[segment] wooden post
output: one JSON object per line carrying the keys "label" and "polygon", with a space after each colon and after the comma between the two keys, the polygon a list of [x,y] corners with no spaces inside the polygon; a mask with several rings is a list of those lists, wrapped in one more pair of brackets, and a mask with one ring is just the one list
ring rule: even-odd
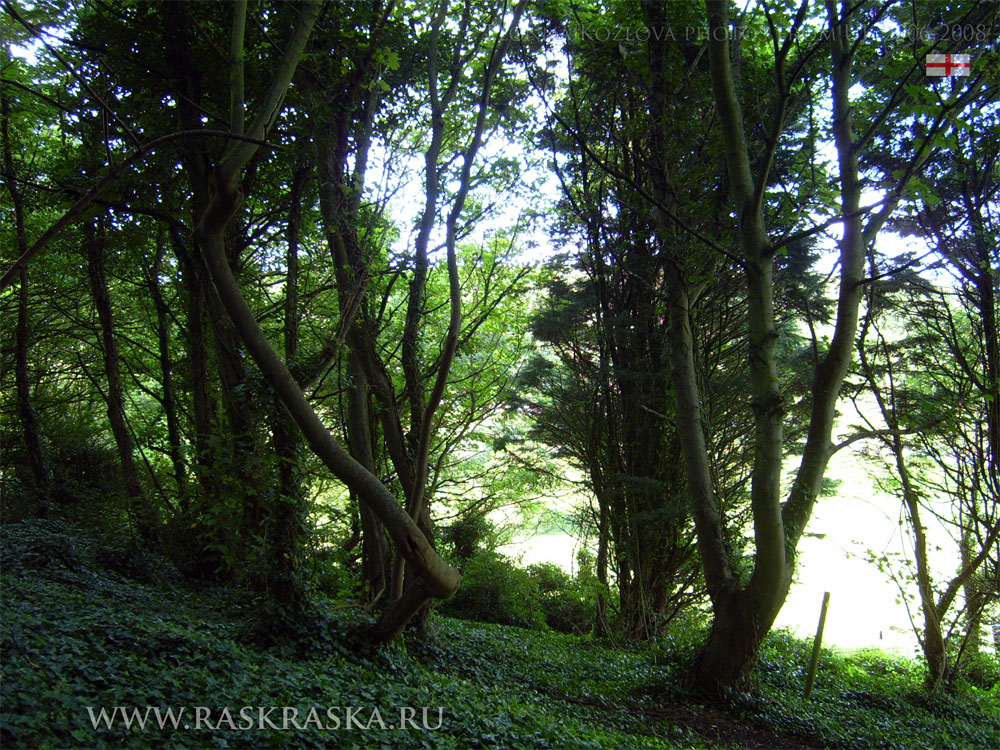
{"label": "wooden post", "polygon": [[808,702],[811,694],[817,669],[822,639],[830,597],[830,592],[825,592],[822,603],[820,616],[809,665],[806,681],[804,697]]}

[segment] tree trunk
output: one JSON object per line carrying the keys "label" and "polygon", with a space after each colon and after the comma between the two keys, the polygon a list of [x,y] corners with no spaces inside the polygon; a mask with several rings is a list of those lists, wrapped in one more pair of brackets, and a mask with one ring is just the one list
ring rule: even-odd
{"label": "tree trunk", "polygon": [[[780,495],[783,407],[777,382],[772,280],[773,254],[762,209],[771,159],[765,158],[756,178],[752,173],[730,56],[727,0],[707,0],[709,58],[713,92],[718,112],[731,192],[737,213],[750,311],[748,326],[755,435],[751,498],[756,553],[749,587],[743,590],[734,578],[723,536],[706,453],[692,349],[687,292],[679,279],[672,284],[672,339],[678,428],[681,432],[701,558],[715,618],[712,633],[699,660],[698,685],[703,693],[717,695],[736,685],[752,669],[759,647],[787,596],[794,565],[794,552],[818,496],[829,456],[836,401],[848,366],[857,327],[866,247],[893,210],[899,193],[863,226],[859,210],[861,189],[856,142],[851,118],[852,50],[848,19],[839,17],[834,0],[827,1],[832,67],[832,121],[839,166],[844,231],[840,244],[841,276],[834,336],[826,354],[815,371],[808,434],[801,462],[784,507]],[[788,89],[781,92],[767,148],[777,149]],[[800,24],[807,5],[801,4],[798,19]]]}
{"label": "tree trunk", "polygon": [[[983,615],[989,602],[989,590],[979,569],[975,574],[969,576],[963,587],[965,602],[965,631],[962,648],[962,654],[967,654],[974,657],[981,652],[983,645],[982,633],[983,621]],[[963,569],[970,566],[975,556],[976,539],[967,527],[963,532],[960,544]],[[962,665],[956,663],[956,670],[960,670]]]}
{"label": "tree trunk", "polygon": [[206,495],[216,496],[219,491],[214,470],[215,456],[211,440],[215,409],[209,382],[209,361],[206,323],[206,280],[202,265],[195,260],[194,253],[188,251],[178,233],[172,232],[175,252],[181,264],[183,285],[186,293],[187,342],[194,437],[194,455],[193,468],[202,490],[202,499]]}
{"label": "tree trunk", "polygon": [[152,268],[147,277],[147,284],[156,312],[156,324],[158,351],[162,388],[162,402],[167,424],[168,440],[168,448],[180,501],[180,509],[185,515],[189,509],[189,498],[187,492],[187,472],[183,457],[182,439],[177,409],[177,404],[173,376],[173,366],[170,350],[170,323],[169,310],[164,299],[159,277],[163,254],[163,250],[158,241],[158,253]]}
{"label": "tree trunk", "polygon": [[306,597],[300,574],[302,548],[305,536],[305,509],[299,477],[298,458],[299,442],[298,431],[279,401],[275,398],[275,415],[271,427],[274,448],[278,463],[279,492],[270,501],[268,510],[268,521],[265,533],[266,555],[266,591],[271,600],[283,606],[294,609],[302,604]]}
{"label": "tree trunk", "polygon": [[[365,502],[359,502],[359,511],[361,526],[362,556],[362,601],[374,602],[386,594],[391,567],[391,560],[382,523]],[[369,408],[368,382],[358,353],[352,349],[350,356],[350,368],[351,382],[348,400],[348,436],[351,455],[368,471],[374,472],[374,459],[371,442],[372,427]]]}
{"label": "tree trunk", "polygon": [[[174,252],[181,264],[181,279],[185,294],[186,320],[185,332],[190,385],[194,448],[191,466],[201,490],[195,497],[195,515],[199,514],[208,498],[218,497],[221,490],[217,481],[212,435],[216,408],[209,377],[209,347],[206,305],[209,282],[193,236],[182,236],[178,225],[170,225],[170,231]],[[170,86],[178,90],[177,115],[179,129],[194,130],[202,127],[203,105],[203,72],[197,67],[195,49],[199,33],[190,12],[182,2],[162,4],[165,21],[171,30],[164,50]],[[201,139],[184,141],[180,159],[191,185],[191,221],[194,226],[207,207],[209,199],[208,160],[209,144]]]}
{"label": "tree trunk", "polygon": [[290,372],[271,347],[246,303],[231,273],[225,254],[223,231],[235,208],[238,191],[231,186],[218,192],[199,228],[210,272],[228,313],[264,377],[290,413],[312,449],[331,471],[372,508],[385,525],[396,546],[420,570],[421,578],[405,592],[402,598],[386,609],[373,634],[377,641],[388,641],[395,637],[414,613],[431,597],[448,597],[457,589],[460,579],[458,571],[447,564],[438,556],[412,519],[378,478],[349,455],[335,439],[309,404]]}
{"label": "tree trunk", "polygon": [[[271,429],[275,454],[278,464],[278,493],[268,507],[267,554],[268,575],[267,590],[273,600],[287,607],[296,607],[306,599],[299,572],[304,537],[305,505],[300,478],[299,463],[300,438],[297,427],[276,396],[271,423]],[[286,362],[293,362],[298,355],[299,331],[298,292],[299,279],[298,260],[302,195],[309,170],[301,168],[294,172],[289,198],[290,204],[286,235],[286,278],[283,308],[283,328],[284,354]]]}
{"label": "tree trunk", "polygon": [[[391,640],[419,608],[432,597],[448,597],[458,588],[460,574],[438,556],[412,519],[378,478],[348,454],[335,439],[306,399],[293,375],[271,346],[246,302],[232,273],[226,253],[225,232],[242,198],[239,175],[259,147],[252,142],[244,141],[232,144],[214,173],[214,195],[199,219],[196,236],[220,299],[249,353],[261,370],[262,375],[288,410],[314,452],[338,478],[380,517],[397,547],[420,570],[421,578],[384,612],[372,635],[379,641]],[[258,141],[265,137],[287,89],[321,7],[319,3],[308,3],[303,6],[267,93],[259,99],[259,111],[247,128],[247,134]],[[233,101],[239,100],[242,107],[242,92],[233,90]]]}
{"label": "tree trunk", "polygon": [[[914,560],[917,570],[917,584],[924,621],[921,645],[928,668],[927,683],[928,693],[934,696],[947,676],[948,667],[945,641],[933,588],[927,549],[926,532],[921,519],[919,499],[913,486],[904,459],[902,440],[898,433],[892,437],[892,446],[906,511],[914,536]],[[890,426],[894,429],[899,429],[890,416]],[[885,407],[880,399],[880,405],[885,413]]]}
{"label": "tree trunk", "polygon": [[710,695],[721,695],[728,688],[742,684],[747,678],[755,663],[760,644],[769,626],[754,625],[749,591],[734,588],[713,599],[713,618],[711,631],[707,643],[698,656],[695,663],[695,681],[702,691]]}
{"label": "tree trunk", "polygon": [[[596,637],[605,637],[608,632],[607,609],[608,604],[606,594],[608,583],[609,533],[609,510],[605,501],[598,495],[599,514],[598,529],[598,547],[596,559],[596,577],[600,587],[597,595],[596,616],[594,630]],[[595,490],[599,486],[598,482],[594,481]]]}
{"label": "tree trunk", "polygon": [[[228,454],[229,475],[219,479],[228,483],[228,494],[236,498],[240,505],[242,515],[240,524],[243,543],[249,550],[258,546],[256,539],[262,537],[267,513],[264,500],[270,478],[264,474],[261,457],[261,416],[254,407],[254,395],[250,392],[242,342],[214,291],[210,289],[208,296],[216,358],[218,365],[220,399],[226,419],[225,444]],[[233,266],[232,257],[227,253]]]}
{"label": "tree trunk", "polygon": [[148,499],[143,492],[134,459],[132,443],[125,415],[120,370],[120,361],[115,336],[114,319],[111,300],[106,280],[104,226],[100,219],[83,224],[88,273],[92,294],[100,325],[102,349],[107,385],[105,396],[109,420],[118,450],[129,513],[140,535],[146,540],[154,538],[156,531],[155,513]]}
{"label": "tree trunk", "polygon": [[[15,377],[18,411],[23,431],[28,462],[31,471],[36,515],[44,517],[49,513],[50,499],[49,476],[42,449],[37,416],[32,404],[28,356],[30,345],[30,323],[28,301],[28,273],[25,266],[19,270],[19,285],[18,308],[15,336]],[[16,180],[9,129],[10,111],[10,102],[5,88],[0,95],[0,124],[2,128],[4,181],[10,195],[14,213],[17,251],[19,258],[28,251],[23,198]]]}
{"label": "tree trunk", "polygon": [[37,417],[31,401],[30,379],[27,354],[30,346],[30,327],[28,309],[28,273],[26,268],[22,268],[19,273],[20,286],[19,291],[15,349],[15,374],[18,410],[23,430],[28,461],[34,485],[35,511],[39,517],[47,517],[50,508],[49,474],[42,450],[40,432]]}

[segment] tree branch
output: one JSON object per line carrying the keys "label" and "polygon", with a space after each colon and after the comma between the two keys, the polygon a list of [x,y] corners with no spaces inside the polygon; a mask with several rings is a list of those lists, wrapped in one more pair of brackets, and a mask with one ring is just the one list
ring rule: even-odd
{"label": "tree branch", "polygon": [[134,154],[118,164],[111,167],[106,175],[72,205],[61,218],[49,227],[38,240],[11,265],[0,280],[0,292],[11,285],[21,269],[27,266],[35,256],[67,226],[77,219],[102,191],[120,177],[125,169],[138,161],[148,153],[166,143],[183,138],[206,136],[215,137],[235,138],[260,146],[275,148],[279,147],[258,138],[237,135],[226,131],[206,130],[181,131],[156,138],[142,145]]}

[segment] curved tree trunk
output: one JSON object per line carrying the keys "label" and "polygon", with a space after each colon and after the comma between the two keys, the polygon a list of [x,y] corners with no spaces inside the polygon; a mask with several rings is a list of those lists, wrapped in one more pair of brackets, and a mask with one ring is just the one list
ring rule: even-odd
{"label": "curved tree trunk", "polygon": [[443,561],[432,548],[413,520],[379,479],[348,454],[332,435],[309,404],[294,378],[270,345],[242,295],[230,271],[225,254],[224,231],[235,205],[237,190],[232,187],[218,192],[199,228],[208,266],[223,303],[248,350],[264,376],[293,418],[312,449],[331,471],[372,508],[385,525],[397,548],[422,576],[395,602],[386,609],[374,632],[375,638],[380,641],[391,640],[424,603],[433,597],[448,597],[457,589],[460,579],[458,571]]}
{"label": "curved tree trunk", "polygon": [[[214,173],[214,194],[198,222],[196,236],[220,299],[249,354],[257,364],[264,378],[284,405],[314,452],[337,477],[379,516],[397,547],[420,573],[420,578],[395,602],[386,609],[373,634],[377,641],[390,641],[419,608],[432,597],[448,597],[458,588],[461,574],[437,555],[415,523],[377,476],[353,458],[336,440],[310,405],[291,372],[271,346],[246,302],[232,273],[227,255],[225,234],[242,198],[239,175],[260,146],[249,141],[233,141]],[[244,132],[242,115],[243,91],[233,75],[232,97],[233,107],[232,127],[237,135],[248,135],[259,142],[268,132],[297,66],[321,7],[316,1],[304,4],[268,90],[259,100],[259,110]]]}

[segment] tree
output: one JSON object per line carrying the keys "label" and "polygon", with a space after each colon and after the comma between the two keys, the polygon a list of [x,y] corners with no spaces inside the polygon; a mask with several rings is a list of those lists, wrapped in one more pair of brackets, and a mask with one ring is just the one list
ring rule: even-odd
{"label": "tree", "polygon": [[[923,624],[918,635],[928,669],[928,690],[932,694],[954,675],[957,655],[978,653],[983,614],[995,596],[1000,527],[996,498],[1000,493],[997,401],[1000,396],[997,327],[997,289],[1000,272],[995,252],[998,220],[995,197],[1000,187],[997,171],[996,122],[982,114],[989,102],[981,98],[962,122],[955,122],[942,137],[948,142],[925,167],[925,182],[933,180],[938,188],[932,192],[923,185],[911,196],[907,213],[893,222],[896,230],[923,238],[933,249],[932,260],[922,267],[918,258],[903,257],[894,265],[873,262],[871,277],[882,280],[869,286],[863,336],[857,348],[864,393],[873,396],[883,424],[868,426],[879,435],[884,452],[879,461],[888,468],[912,536],[914,570]],[[956,547],[957,566],[936,586],[926,522],[933,515],[950,530]],[[954,606],[960,593],[964,593],[966,626],[961,648],[954,647]]]}
{"label": "tree", "polygon": [[124,409],[120,358],[118,352],[112,302],[108,287],[105,268],[105,223],[101,218],[84,225],[83,230],[88,276],[95,309],[98,317],[101,336],[101,347],[107,381],[104,395],[108,411],[108,417],[118,450],[125,489],[127,507],[140,535],[145,538],[154,536],[157,523],[155,513],[142,488],[134,458],[132,440]]}
{"label": "tree", "polygon": [[[707,454],[695,368],[691,313],[692,285],[679,268],[672,276],[671,341],[678,427],[681,432],[700,553],[714,616],[711,635],[698,661],[698,681],[703,691],[716,694],[740,681],[754,663],[756,652],[785,599],[794,569],[794,554],[819,493],[830,452],[837,400],[848,369],[858,325],[859,307],[865,285],[865,258],[877,234],[895,210],[906,187],[934,151],[934,140],[949,118],[967,104],[984,80],[978,76],[964,89],[943,100],[935,111],[914,113],[926,123],[921,136],[914,139],[899,172],[885,179],[886,196],[877,211],[862,210],[862,177],[859,162],[879,126],[898,109],[907,84],[919,75],[921,63],[904,59],[887,67],[899,76],[889,90],[894,94],[864,107],[853,106],[854,63],[889,9],[850,2],[826,2],[832,139],[836,150],[840,196],[836,210],[844,231],[839,242],[840,276],[834,334],[813,371],[808,432],[798,468],[784,503],[781,494],[785,404],[779,381],[773,274],[776,252],[788,241],[771,237],[766,190],[789,103],[808,90],[798,76],[817,49],[796,44],[808,18],[809,3],[801,3],[790,18],[783,6],[766,4],[760,7],[770,30],[774,80],[777,92],[762,153],[753,156],[748,149],[744,115],[735,84],[728,2],[711,0],[707,3],[708,55],[733,207],[739,227],[740,255],[736,261],[743,269],[749,306],[747,324],[754,437],[751,501],[755,552],[752,573],[745,582],[735,575],[727,554]],[[857,116],[874,111],[868,122]]]}
{"label": "tree", "polygon": [[[84,415],[104,441],[114,440],[138,513],[201,557],[193,567],[211,575],[220,564],[284,609],[305,603],[299,572],[309,491],[307,445],[353,498],[368,600],[390,593],[374,636],[388,640],[431,599],[452,593],[460,577],[434,550],[432,505],[477,475],[448,469],[495,410],[510,380],[488,361],[517,336],[498,330],[528,276],[504,255],[515,231],[481,244],[467,241],[474,225],[518,178],[516,160],[482,147],[488,137],[525,129],[529,75],[543,88],[558,77],[529,63],[541,42],[524,41],[520,70],[507,59],[527,4],[386,3],[210,4],[79,4],[25,13],[6,0],[8,15],[38,43],[41,59],[4,100],[4,184],[15,205],[4,236],[21,240],[0,285],[22,284],[2,302],[20,321],[8,348],[18,396],[41,415],[37,431],[22,408],[17,429],[27,448],[62,403],[86,404],[105,392],[109,416]],[[902,44],[903,5],[829,1],[824,19],[810,4],[767,0],[730,24],[726,2],[708,2],[708,42],[665,32],[705,21],[695,4],[617,1],[579,6],[553,2],[539,9],[547,29],[568,39],[570,82],[545,133],[565,185],[559,235],[580,240],[580,285],[566,273],[567,330],[539,318],[559,365],[548,394],[550,440],[588,469],[597,498],[602,570],[614,565],[636,633],[652,632],[692,581],[691,534],[715,620],[698,668],[702,690],[716,694],[744,677],[787,592],[795,557],[831,451],[836,406],[856,341],[861,300],[874,282],[864,271],[873,240],[933,161],[936,153],[958,150],[942,135],[984,87],[984,67],[952,91],[919,86],[925,49]],[[415,155],[421,159],[422,190],[410,244],[377,197],[393,189],[366,178],[370,161],[384,163],[389,184]],[[839,224],[840,279],[832,340],[823,340],[825,286],[811,275],[812,240]],[[645,40],[619,45],[565,30],[562,11],[658,29]],[[28,141],[22,94],[54,113],[39,167],[14,162],[15,144]],[[783,459],[801,448],[801,463],[787,495],[780,484]],[[829,187],[822,145],[837,153],[838,192]],[[741,510],[749,503],[754,553],[748,555]],[[77,302],[89,283],[99,326]],[[593,397],[554,405],[571,384]],[[972,4],[942,11],[950,22],[979,11]],[[91,252],[88,275],[72,253],[81,243]],[[875,205],[861,207],[865,187],[885,192]],[[962,274],[986,279],[963,255]],[[59,375],[29,367],[35,356]],[[31,286],[21,275],[34,257]],[[87,363],[88,381],[72,372]]]}
{"label": "tree", "polygon": [[[49,472],[42,449],[38,420],[32,401],[28,354],[32,333],[29,312],[28,270],[22,267],[18,275],[19,285],[15,340],[15,374],[18,411],[23,432],[23,438],[34,487],[38,515],[44,516],[48,513],[50,502]],[[3,164],[3,180],[9,194],[14,213],[14,223],[17,253],[22,255],[27,249],[27,235],[24,198],[18,183],[18,177],[13,158],[13,149],[10,123],[11,117],[11,100],[6,86],[0,94],[0,134],[2,138]],[[4,44],[4,67],[12,67],[8,45]]]}
{"label": "tree", "polygon": [[[750,576],[743,535],[747,484],[751,473],[753,420],[740,399],[749,398],[748,343],[740,330],[751,306],[739,280],[740,260],[726,249],[739,234],[727,201],[725,179],[718,166],[724,155],[703,123],[712,121],[715,106],[697,73],[709,73],[698,41],[684,31],[699,21],[694,6],[645,4],[643,20],[650,31],[648,42],[630,45],[600,44],[601,34],[565,31],[572,54],[568,95],[555,115],[572,166],[562,178],[569,222],[586,250],[582,267],[594,286],[580,315],[594,333],[583,349],[572,333],[554,329],[567,346],[564,362],[578,361],[575,375],[607,380],[609,386],[586,386],[597,421],[606,420],[612,453],[630,453],[641,461],[653,454],[674,470],[682,466],[681,447],[690,447],[678,417],[691,398],[698,399],[704,450],[703,479],[725,521],[718,524],[718,550],[738,581]],[[807,389],[804,371],[815,345],[816,327],[826,321],[827,305],[821,297],[822,283],[808,269],[814,257],[808,234],[789,243],[772,269],[772,293],[784,308],[774,316],[775,348],[787,362],[776,383],[791,399]],[[789,108],[789,134],[772,152],[782,171],[768,180],[782,232],[794,229],[795,201],[820,203],[827,192],[808,177],[818,138],[806,96]],[[668,310],[687,295],[697,335],[687,382],[671,378],[669,361],[685,346],[668,327]],[[686,514],[676,512],[651,524],[639,511],[631,521],[627,501],[617,513],[650,536],[674,528],[686,541],[692,534]],[[580,26],[634,22],[635,8],[626,3],[599,9],[577,8]],[[774,94],[753,88],[752,83],[766,68],[766,55],[748,58],[743,82],[762,107],[776,106]],[[691,473],[673,473],[664,493],[689,506]],[[795,441],[804,435],[802,405],[788,405],[788,437]],[[592,482],[612,489],[630,474],[609,460],[603,477]],[[660,539],[635,545],[647,556],[685,548]],[[766,133],[755,127],[749,136],[755,152],[766,148]],[[603,445],[588,426],[573,445]],[[795,330],[799,315],[808,321],[812,343]],[[569,413],[578,426],[584,413],[561,404],[554,413]],[[656,352],[628,344],[632,341],[656,341]],[[674,559],[675,571],[684,571],[683,554]],[[569,308],[560,311],[566,321],[576,321]],[[682,401],[678,388],[690,388]],[[557,438],[568,442],[566,429]]]}
{"label": "tree", "polygon": [[[564,95],[547,92],[554,105],[545,135],[563,192],[552,236],[559,244],[573,248],[569,269],[565,261],[555,262],[544,305],[535,318],[534,334],[545,346],[525,382],[535,392],[527,395],[535,421],[535,435],[585,472],[587,489],[596,499],[597,577],[606,584],[610,565],[619,592],[619,625],[629,637],[649,637],[660,631],[679,611],[700,598],[692,532],[669,381],[663,258],[651,219],[658,162],[681,162],[692,185],[717,179],[704,150],[704,132],[694,127],[676,126],[669,156],[657,153],[661,145],[648,117],[654,73],[642,52],[609,42],[610,35],[584,33],[555,13],[550,20],[564,40],[570,70]],[[716,321],[705,320],[704,350],[711,363],[702,373],[722,393],[722,380],[739,381],[738,349],[720,345],[736,318],[720,304]],[[737,514],[745,472],[721,454],[733,447],[741,423],[724,415],[724,399],[713,400],[720,428],[717,479],[732,495],[726,511]],[[574,7],[579,24],[628,23],[632,8],[615,4],[608,8]],[[706,98],[678,77],[673,82],[686,106],[696,110]],[[712,224],[717,202],[698,212],[697,223]],[[556,83],[543,69],[532,73],[539,88]],[[715,368],[721,355],[729,364]],[[722,277],[720,290],[732,281]]]}
{"label": "tree", "polygon": [[[31,19],[61,24],[68,33],[55,45],[11,3],[6,9],[76,81],[69,110],[85,112],[68,174],[80,163],[104,162],[104,176],[87,190],[69,179],[59,188],[79,199],[15,261],[4,277],[4,287],[55,237],[97,205],[112,212],[104,248],[153,267],[142,280],[152,300],[117,302],[149,325],[130,341],[134,386],[166,411],[166,428],[160,434],[179,498],[168,525],[204,558],[201,570],[224,563],[281,606],[303,603],[296,563],[303,547],[300,431],[360,502],[370,578],[387,567],[383,525],[410,571],[396,564],[392,584],[396,598],[385,611],[377,636],[390,639],[425,600],[453,591],[459,576],[433,552],[428,499],[445,481],[445,460],[469,429],[496,409],[505,381],[455,358],[465,348],[471,365],[505,296],[519,295],[526,270],[509,265],[498,247],[463,258],[460,242],[483,210],[476,193],[482,185],[496,190],[517,178],[509,158],[483,163],[477,153],[489,134],[508,125],[525,88],[505,68],[505,53],[525,5],[457,9],[445,3],[359,4],[346,19],[323,3],[285,4],[251,13],[247,4],[76,7],[56,22],[33,10]],[[387,249],[395,228],[362,198],[369,146],[380,133],[391,146],[402,131],[417,149],[426,136],[432,145],[425,167],[426,199],[413,252],[396,258]],[[91,278],[102,308],[116,290],[95,255]],[[350,408],[338,412],[325,407],[339,382],[350,384]],[[438,212],[445,208],[443,264],[434,260]],[[323,423],[346,423],[351,457]],[[343,50],[342,59],[308,50],[313,35],[320,47]],[[141,228],[124,249],[124,215]],[[182,338],[179,380],[173,374],[175,338]],[[330,253],[313,252],[322,229]],[[98,136],[85,144],[83,128],[96,124]],[[421,112],[421,91],[430,91],[431,109]],[[285,358],[278,358],[270,342],[280,337]],[[407,95],[392,103],[389,82]],[[159,486],[159,469],[146,462],[153,484]],[[283,201],[268,201],[267,192],[286,194]],[[390,498],[405,495],[409,512]],[[289,158],[272,158],[281,145]],[[285,252],[273,249],[281,233]],[[428,345],[440,332],[441,348]],[[320,169],[307,168],[318,154]]]}

